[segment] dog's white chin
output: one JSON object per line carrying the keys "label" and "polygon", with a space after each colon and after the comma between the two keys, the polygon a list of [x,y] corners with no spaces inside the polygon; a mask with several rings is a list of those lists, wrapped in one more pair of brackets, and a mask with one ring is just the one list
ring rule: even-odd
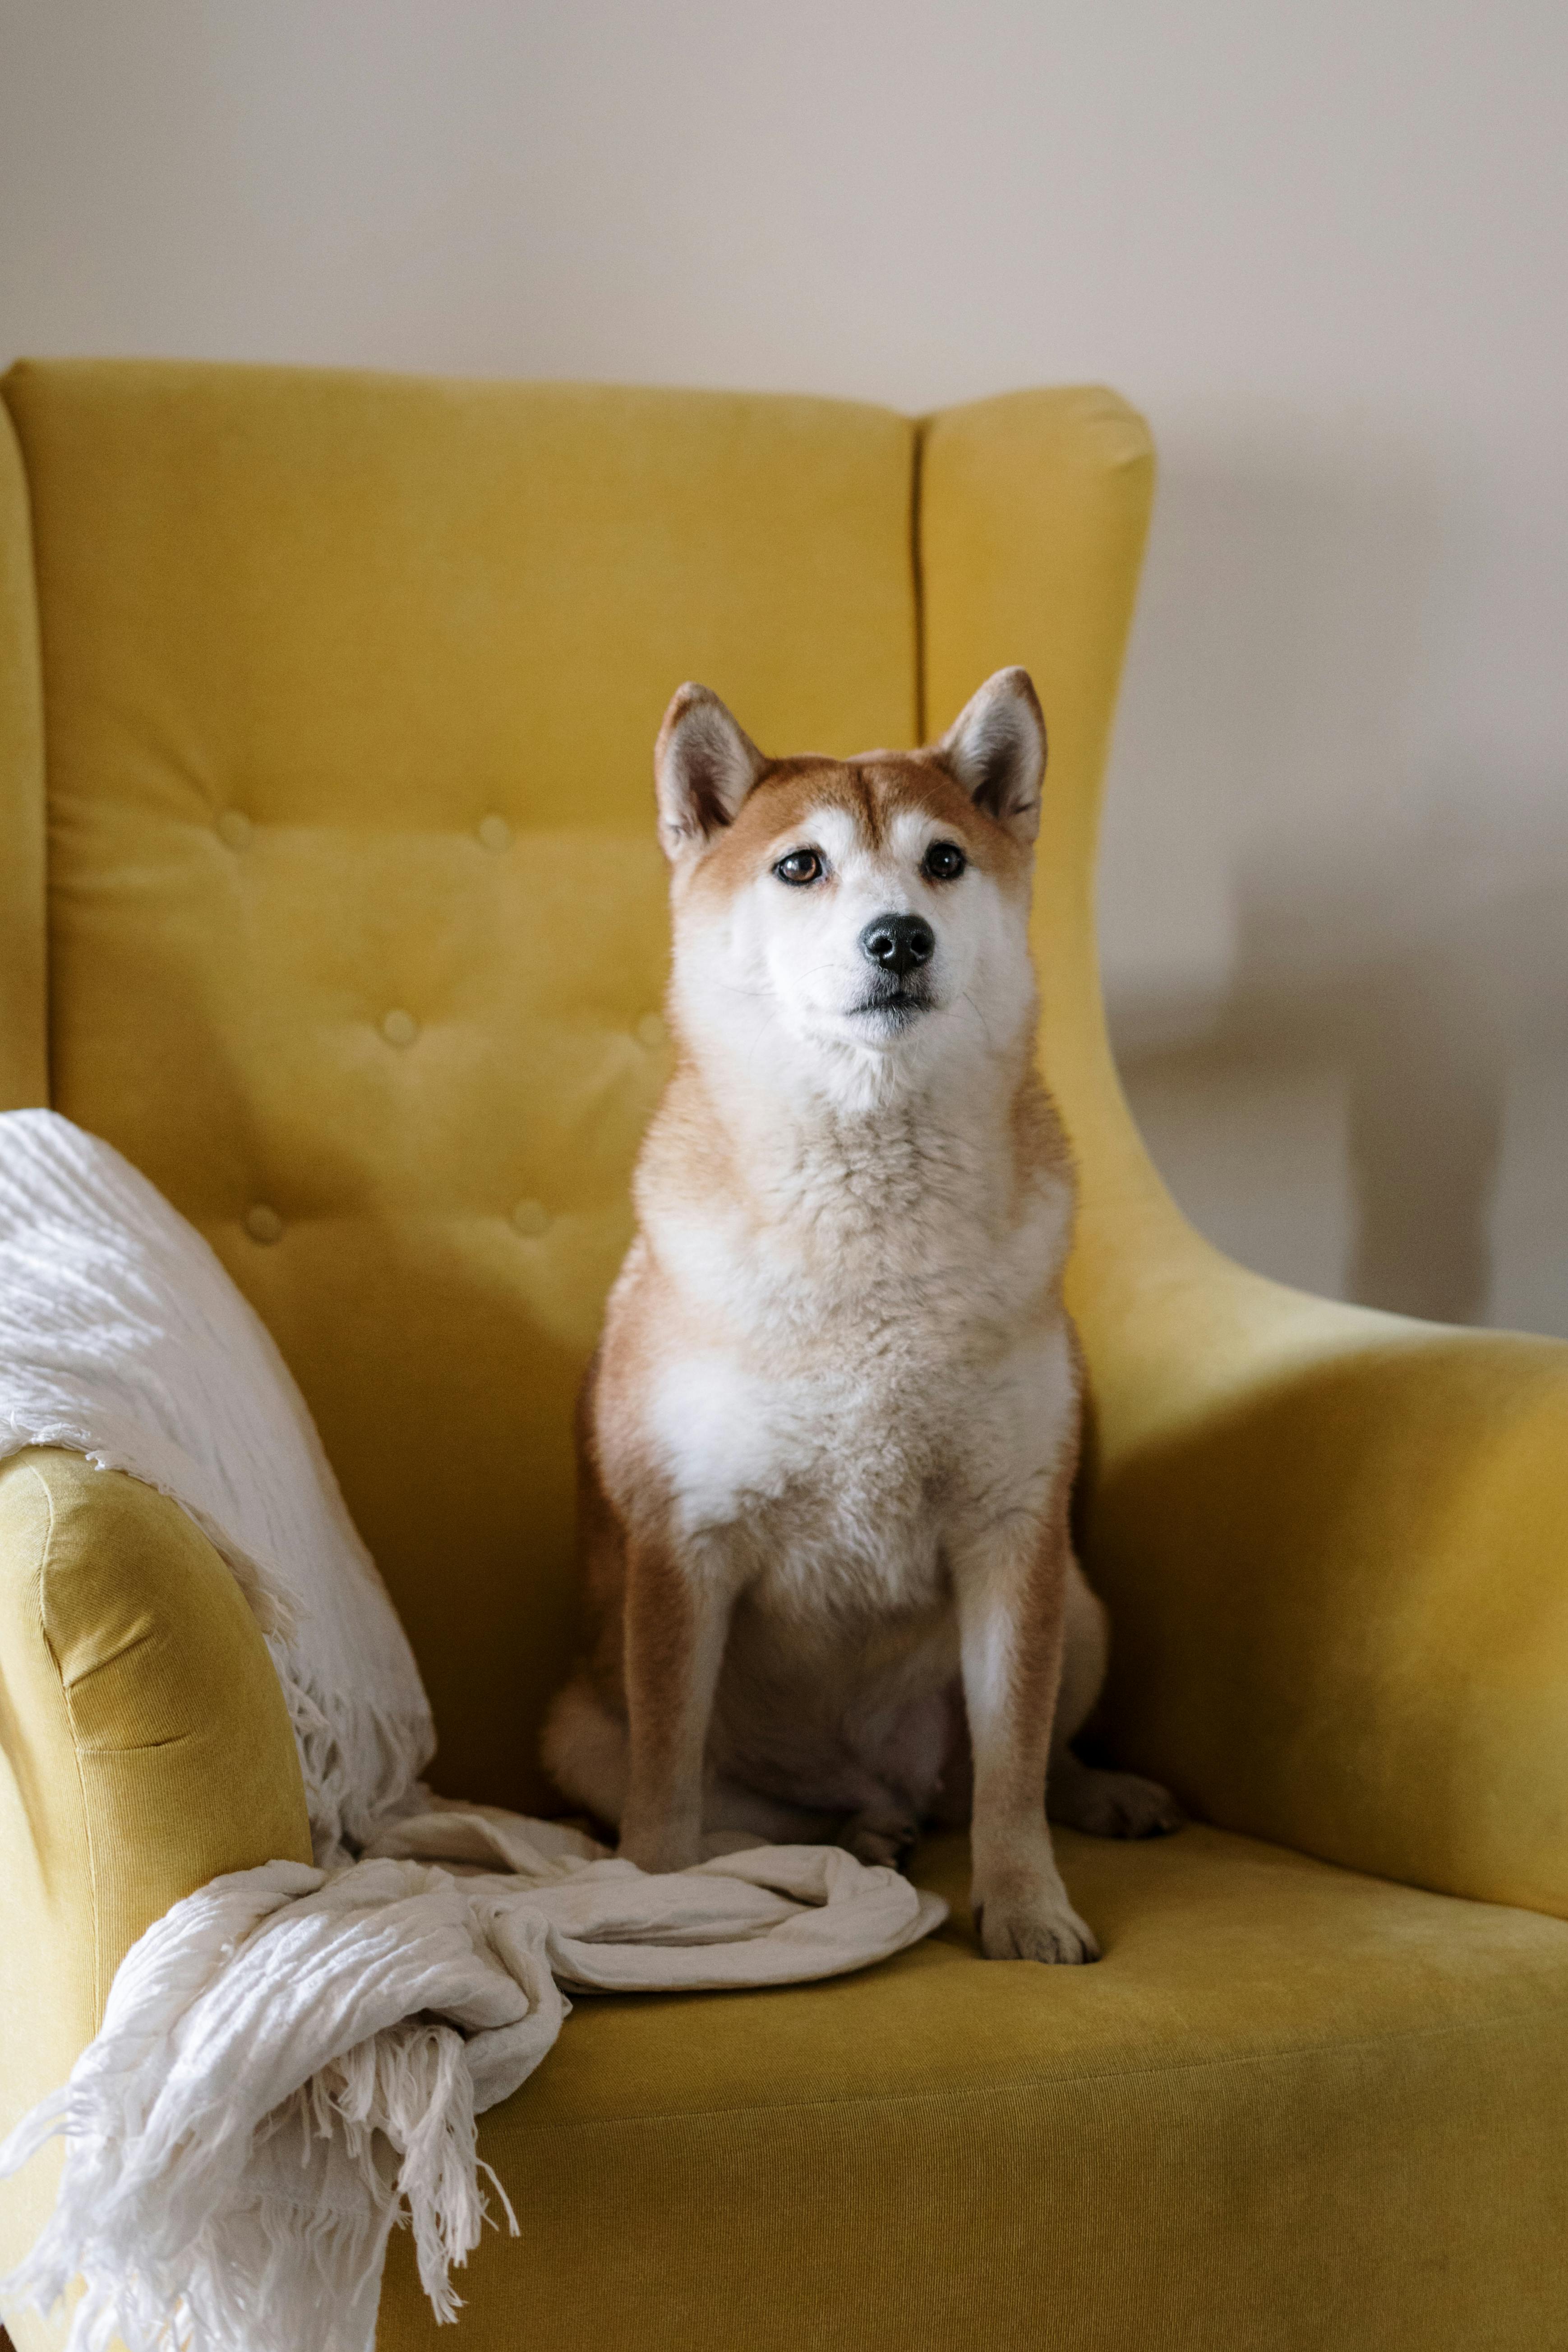
{"label": "dog's white chin", "polygon": [[842,1024],[841,1034],[847,1039],[879,1051],[888,1051],[910,1043],[938,1008],[929,1004],[895,1007],[865,1006],[839,1017]]}
{"label": "dog's white chin", "polygon": [[942,1007],[930,1003],[917,1006],[889,1007],[868,1006],[844,1010],[822,1008],[789,1024],[800,1046],[870,1054],[879,1059],[919,1053],[929,1042]]}
{"label": "dog's white chin", "polygon": [[889,1108],[909,1091],[926,1086],[941,1055],[944,1024],[935,1012],[868,1014],[823,1010],[803,1019],[798,1015],[787,1023],[781,1046],[800,1090],[850,1114]]}

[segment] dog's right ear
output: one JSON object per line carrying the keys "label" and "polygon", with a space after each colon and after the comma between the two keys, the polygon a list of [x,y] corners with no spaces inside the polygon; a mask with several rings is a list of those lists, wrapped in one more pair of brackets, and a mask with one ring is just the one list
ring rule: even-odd
{"label": "dog's right ear", "polygon": [[687,682],[677,690],[667,709],[657,741],[654,761],[659,830],[666,854],[672,858],[703,845],[731,822],[768,763],[718,697],[700,685]]}
{"label": "dog's right ear", "polygon": [[999,669],[976,692],[933,750],[980,809],[1026,846],[1037,839],[1040,821],[1042,780],[1047,758],[1046,727],[1033,684],[1022,667]]}

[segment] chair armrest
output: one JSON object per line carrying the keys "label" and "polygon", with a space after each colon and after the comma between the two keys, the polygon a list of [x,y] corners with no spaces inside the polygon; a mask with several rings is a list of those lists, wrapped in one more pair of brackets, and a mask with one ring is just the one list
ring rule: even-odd
{"label": "chair armrest", "polygon": [[[73,1453],[35,1447],[0,1465],[0,1884],[5,1890],[0,1944],[0,2135],[65,2075],[97,2027],[111,1979],[127,1948],[174,1903],[217,1874],[279,1858],[311,1859],[303,1785],[282,1693],[258,1627],[230,1572],[196,1527],[174,1503],[122,1474],[100,1472]],[[31,2243],[52,2202],[58,2144],[0,2188],[0,2270],[9,2269]],[[12,2322],[19,2346],[53,2340],[33,2322]]]}
{"label": "chair armrest", "polygon": [[1235,1267],[1149,1198],[1121,1225],[1131,1247],[1117,1268],[1104,1251],[1080,1279],[1098,1398],[1082,1529],[1087,1569],[1112,1610],[1112,1662],[1101,1722],[1117,1758],[1165,1780],[1203,1817],[1356,1868],[1438,1891],[1568,1914],[1568,1347],[1554,1341],[1444,1328],[1308,1298]]}

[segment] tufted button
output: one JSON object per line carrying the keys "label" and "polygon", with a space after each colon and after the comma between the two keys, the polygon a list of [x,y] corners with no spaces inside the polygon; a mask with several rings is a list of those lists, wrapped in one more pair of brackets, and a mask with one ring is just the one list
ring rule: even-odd
{"label": "tufted button", "polygon": [[526,1238],[539,1238],[548,1231],[552,1218],[539,1200],[529,1199],[519,1202],[511,1211],[510,1221],[516,1231]]}
{"label": "tufted button", "polygon": [[642,1017],[637,1024],[636,1034],[640,1043],[651,1049],[659,1047],[667,1042],[668,1033],[666,1022],[659,1013],[651,1013]]}
{"label": "tufted button", "polygon": [[478,826],[478,837],[482,845],[492,852],[503,852],[510,847],[512,838],[511,827],[504,817],[497,814],[485,815]]}
{"label": "tufted button", "polygon": [[256,1203],[247,1211],[243,1221],[247,1231],[257,1243],[268,1245],[278,1242],[283,1234],[283,1221],[275,1209],[266,1203]]}
{"label": "tufted button", "polygon": [[241,852],[249,845],[253,835],[252,821],[238,809],[225,809],[216,819],[216,831],[223,843],[235,852]]}
{"label": "tufted button", "polygon": [[395,1046],[405,1047],[414,1042],[418,1033],[418,1024],[411,1014],[405,1010],[395,1008],[385,1014],[381,1024],[381,1032],[385,1041]]}

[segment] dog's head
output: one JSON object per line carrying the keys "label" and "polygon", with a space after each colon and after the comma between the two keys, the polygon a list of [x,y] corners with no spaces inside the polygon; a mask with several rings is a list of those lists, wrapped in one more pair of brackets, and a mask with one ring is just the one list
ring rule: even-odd
{"label": "dog's head", "polygon": [[885,1097],[952,1056],[1011,1049],[1033,1017],[1034,992],[1026,930],[1047,743],[1039,705],[1026,672],[1002,669],[979,690],[941,741],[914,752],[873,751],[850,760],[764,757],[713,694],[693,684],[677,691],[661,727],[655,760],[660,835],[671,866],[675,927],[674,1009],[679,1032],[695,1051],[726,1049],[750,1068],[843,1099]]}

